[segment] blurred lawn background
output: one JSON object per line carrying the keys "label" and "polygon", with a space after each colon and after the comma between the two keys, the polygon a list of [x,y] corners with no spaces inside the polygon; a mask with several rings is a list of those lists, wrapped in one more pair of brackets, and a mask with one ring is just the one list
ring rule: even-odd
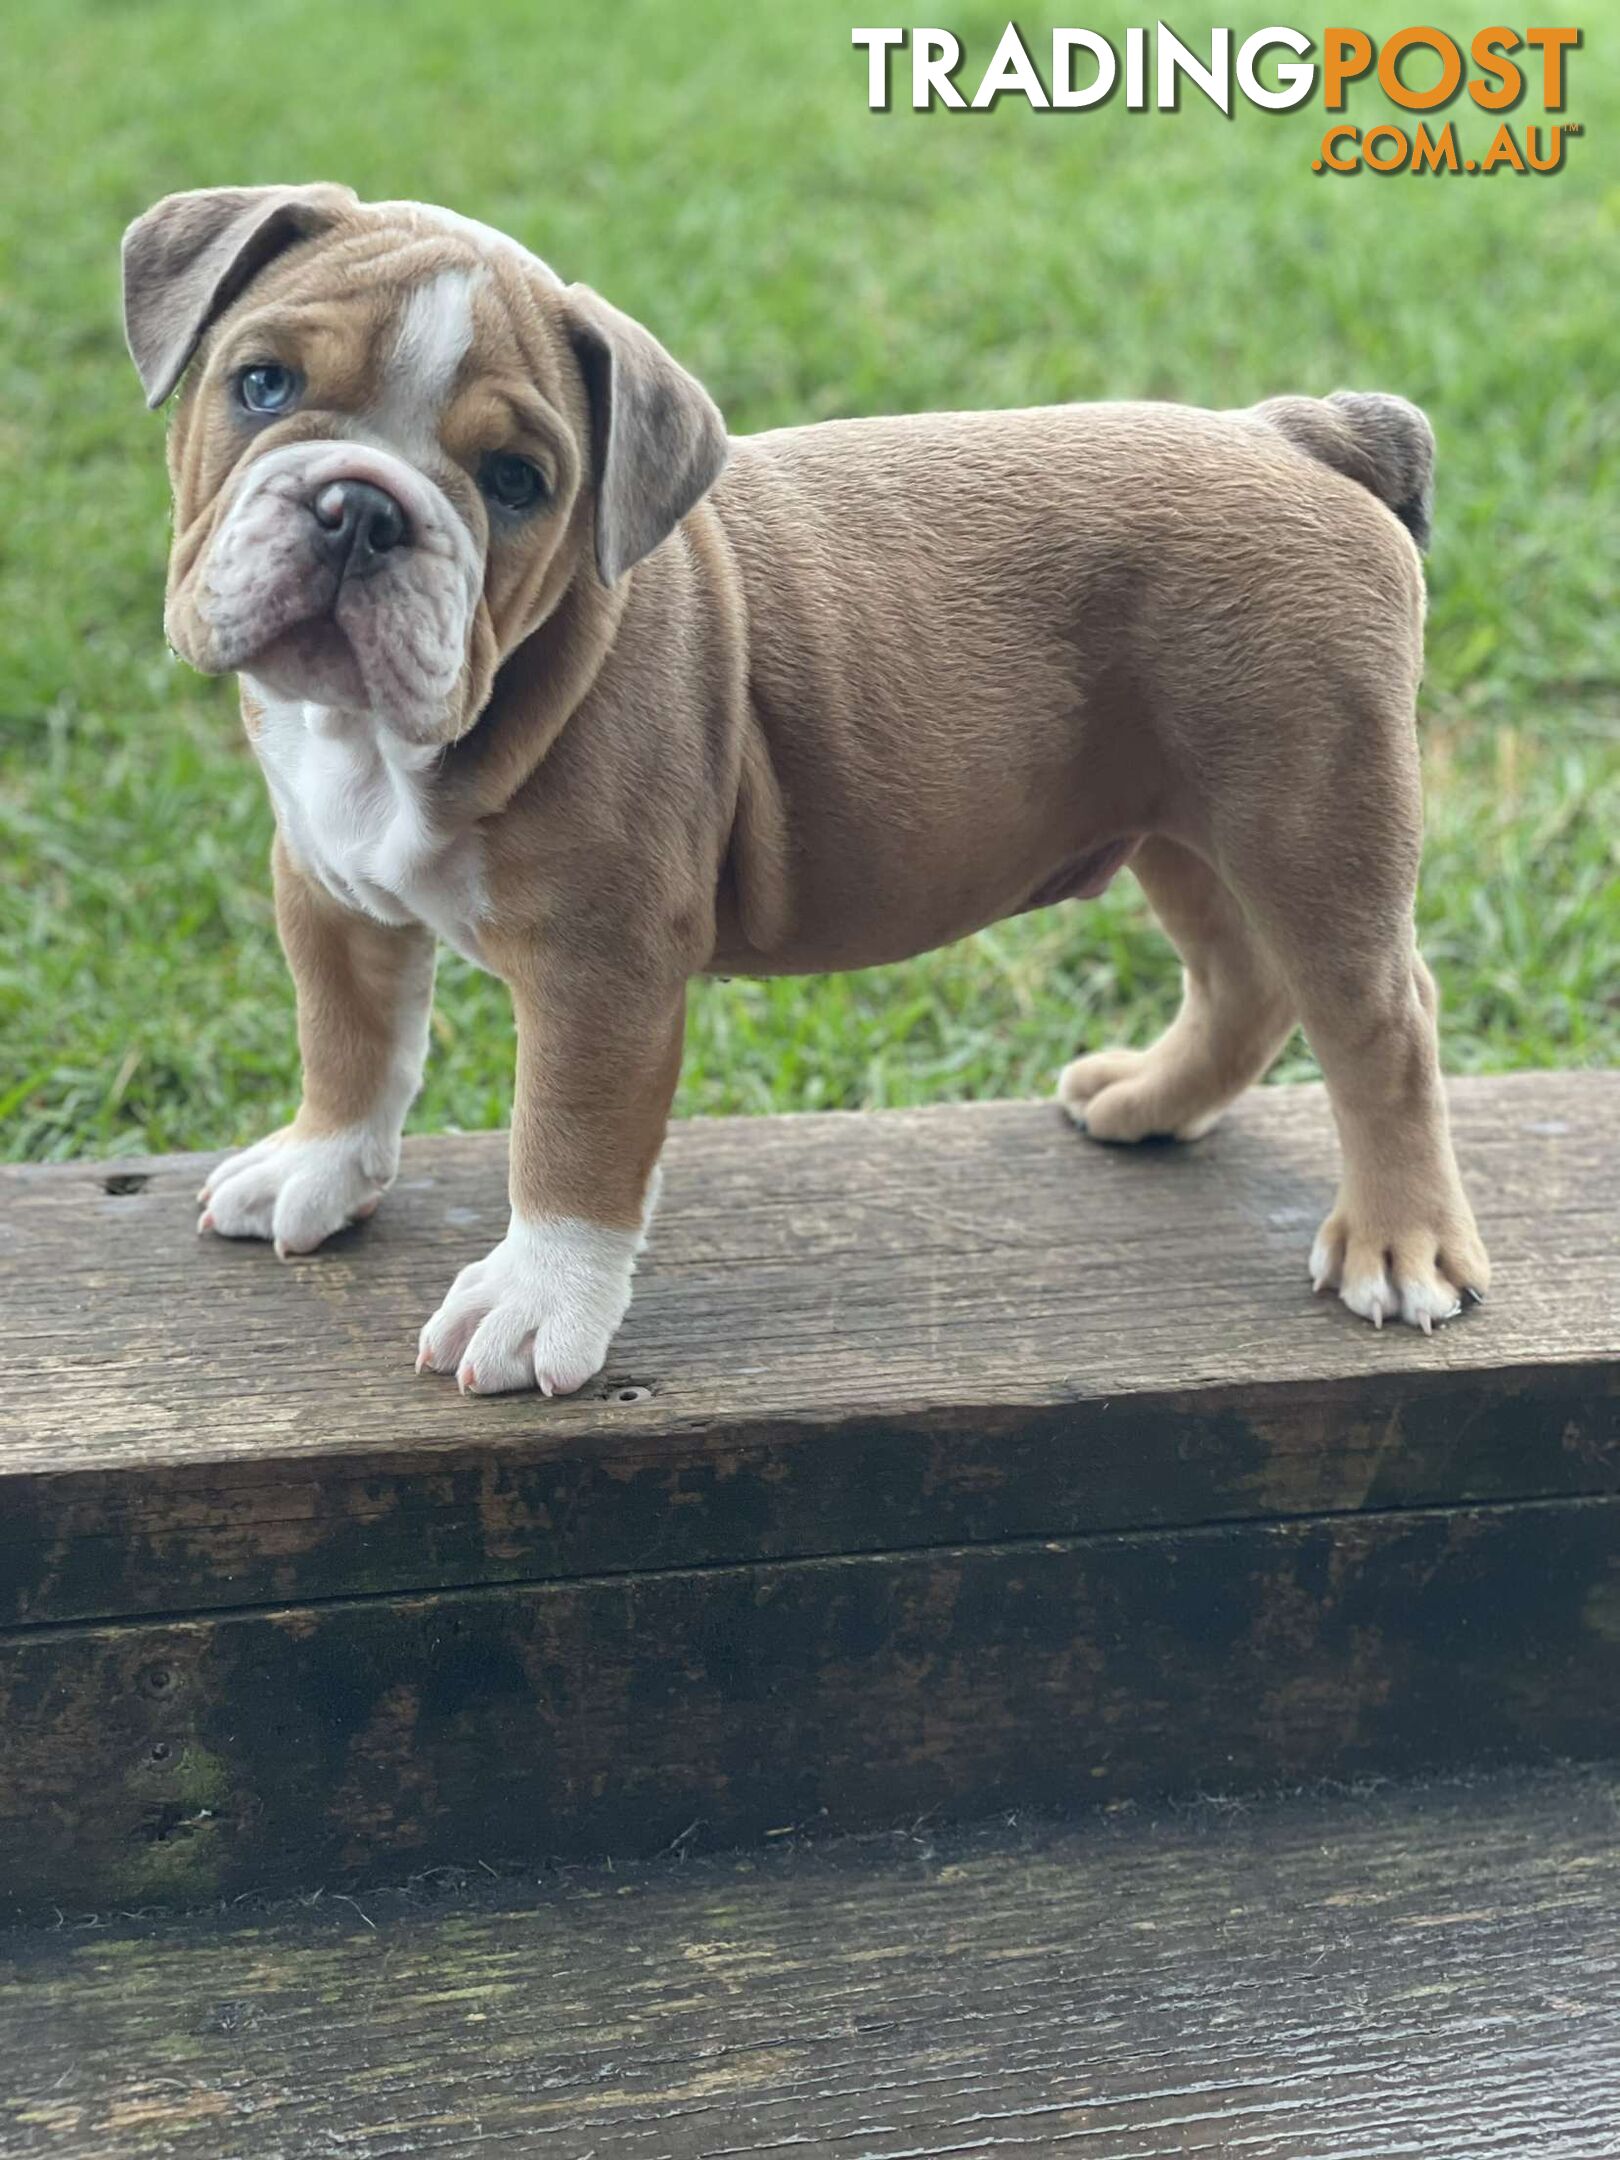
{"label": "blurred lawn background", "polygon": [[[1453,1071],[1613,1061],[1620,1038],[1620,614],[1616,608],[1620,247],[1620,0],[1590,0],[1568,110],[1587,130],[1556,177],[1313,177],[1322,108],[1223,119],[1189,91],[1181,113],[1032,114],[1019,102],[979,115],[869,113],[851,9],[813,0],[608,0],[548,7],[533,0],[262,0],[247,14],[175,0],[17,0],[7,12],[0,203],[0,1149],[29,1158],[224,1144],[283,1120],[297,1099],[291,1000],[269,909],[267,805],[225,685],[204,683],[164,654],[160,621],[167,516],[159,421],[145,414],[117,329],[114,264],[121,226],[165,190],[211,183],[339,177],[365,193],[438,199],[505,227],[645,320],[712,387],[736,430],[859,412],[1145,395],[1232,406],[1278,391],[1384,386],[1423,402],[1440,436],[1440,495],[1424,720],[1431,831],[1420,916],[1446,1000],[1446,1058]],[[679,1107],[686,1112],[870,1105],[1044,1090],[1076,1047],[1149,1038],[1175,1007],[1178,971],[1128,878],[1102,902],[1022,919],[945,953],[868,976],[700,987]],[[447,960],[419,1129],[505,1122],[512,1047],[504,992]],[[937,15],[964,39],[970,92],[1008,16],[975,0]],[[1092,5],[1017,18],[1042,66],[1053,19],[1119,32],[1145,14]],[[1495,127],[1464,98],[1448,114],[1476,155]],[[1378,34],[1407,18],[1384,6],[1353,17]],[[1197,45],[1212,20],[1177,14],[1175,29]],[[1383,109],[1363,90],[1348,116],[1368,126]]]}

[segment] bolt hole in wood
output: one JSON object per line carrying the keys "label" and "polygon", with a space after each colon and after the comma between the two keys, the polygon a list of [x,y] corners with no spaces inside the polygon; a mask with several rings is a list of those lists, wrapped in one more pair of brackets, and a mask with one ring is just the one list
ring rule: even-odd
{"label": "bolt hole in wood", "polygon": [[104,1178],[102,1188],[105,1193],[114,1197],[124,1197],[142,1193],[150,1182],[150,1175],[146,1173],[125,1172],[111,1174]]}
{"label": "bolt hole in wood", "polygon": [[173,1691],[178,1683],[178,1676],[173,1668],[159,1665],[148,1668],[141,1676],[140,1685],[145,1693],[151,1696],[161,1696]]}
{"label": "bolt hole in wood", "polygon": [[243,2000],[228,2000],[219,2003],[204,2012],[194,2029],[199,2035],[216,2034],[228,2036],[239,2031],[253,2022],[257,2014],[256,2006],[252,2002]]}
{"label": "bolt hole in wood", "polygon": [[612,1387],[605,1391],[604,1399],[623,1404],[631,1404],[652,1400],[653,1390],[650,1386],[641,1384],[621,1384]]}

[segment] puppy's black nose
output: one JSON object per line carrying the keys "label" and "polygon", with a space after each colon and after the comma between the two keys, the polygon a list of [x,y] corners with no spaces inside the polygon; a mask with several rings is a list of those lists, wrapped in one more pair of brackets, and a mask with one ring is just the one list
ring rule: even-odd
{"label": "puppy's black nose", "polygon": [[406,515],[394,497],[378,486],[358,480],[338,480],[323,488],[312,505],[321,547],[338,566],[342,576],[366,575],[383,556],[409,543]]}

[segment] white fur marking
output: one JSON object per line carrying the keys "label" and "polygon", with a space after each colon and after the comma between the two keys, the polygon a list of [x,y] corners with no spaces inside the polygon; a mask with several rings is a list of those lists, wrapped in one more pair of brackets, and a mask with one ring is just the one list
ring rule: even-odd
{"label": "white fur marking", "polygon": [[454,1371],[463,1392],[489,1394],[536,1387],[546,1396],[573,1393],[600,1370],[629,1305],[634,1264],[646,1233],[612,1228],[573,1218],[526,1220],[514,1215],[507,1235],[486,1258],[462,1270],[441,1307],[422,1329],[417,1370]]}
{"label": "white fur marking", "polygon": [[384,368],[382,395],[366,417],[377,434],[424,459],[438,452],[437,426],[473,337],[472,293],[482,273],[449,269],[412,289],[401,313],[394,342]]}
{"label": "white fur marking", "polygon": [[439,757],[433,748],[404,743],[369,717],[275,698],[254,687],[264,708],[255,744],[294,855],[340,900],[390,924],[420,922],[474,963],[480,963],[479,929],[488,907],[477,832],[441,833],[434,824],[431,788]]}

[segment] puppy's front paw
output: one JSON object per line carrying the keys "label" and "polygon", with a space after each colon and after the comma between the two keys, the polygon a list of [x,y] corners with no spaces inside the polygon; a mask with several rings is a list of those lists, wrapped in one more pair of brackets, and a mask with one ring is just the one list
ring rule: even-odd
{"label": "puppy's front paw", "polygon": [[392,1155],[370,1133],[357,1130],[317,1138],[301,1137],[289,1126],[218,1165],[198,1195],[204,1209],[197,1228],[227,1237],[270,1239],[281,1258],[313,1251],[338,1230],[373,1213],[394,1174]]}
{"label": "puppy's front paw", "polygon": [[1310,1256],[1311,1283],[1318,1293],[1335,1289],[1348,1308],[1380,1329],[1386,1319],[1399,1320],[1428,1333],[1437,1325],[1458,1317],[1467,1300],[1482,1301],[1490,1279],[1490,1263],[1464,1202],[1423,1211],[1394,1227],[1379,1227],[1342,1200],[1319,1231]]}
{"label": "puppy's front paw", "polygon": [[506,1238],[484,1259],[462,1270],[441,1307],[421,1332],[417,1371],[455,1372],[463,1392],[485,1394],[537,1387],[547,1396],[573,1393],[600,1370],[630,1301],[632,1275],[641,1234],[567,1219],[522,1223],[515,1220]]}

